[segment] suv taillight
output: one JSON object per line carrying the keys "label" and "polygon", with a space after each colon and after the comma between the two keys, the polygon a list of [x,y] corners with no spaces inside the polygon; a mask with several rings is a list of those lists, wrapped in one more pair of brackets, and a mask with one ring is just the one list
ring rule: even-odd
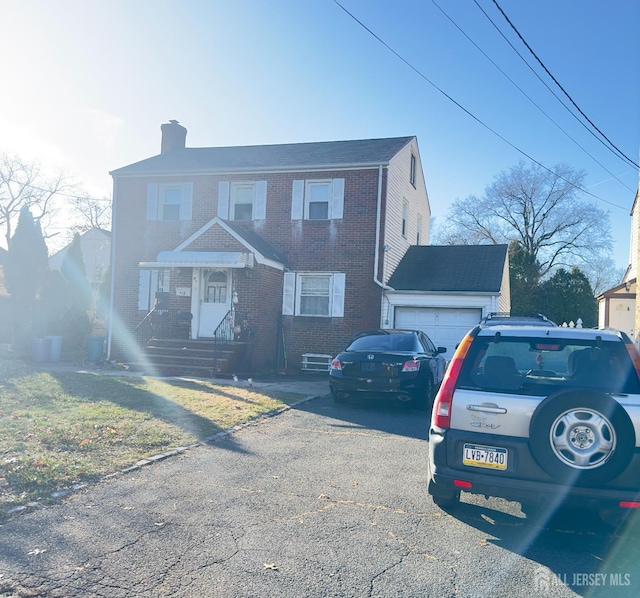
{"label": "suv taillight", "polygon": [[459,345],[446,371],[443,381],[434,401],[434,406],[432,416],[432,426],[440,428],[449,428],[453,396],[458,377],[464,361],[474,337],[467,334]]}
{"label": "suv taillight", "polygon": [[630,357],[634,365],[635,370],[639,381],[640,379],[640,354],[634,344],[630,343],[625,343],[625,346]]}

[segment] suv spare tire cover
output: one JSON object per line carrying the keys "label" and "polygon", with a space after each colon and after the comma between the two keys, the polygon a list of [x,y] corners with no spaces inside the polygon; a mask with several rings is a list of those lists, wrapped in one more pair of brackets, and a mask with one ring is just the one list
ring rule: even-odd
{"label": "suv spare tire cover", "polygon": [[589,390],[571,389],[550,395],[539,404],[532,417],[529,430],[531,450],[539,465],[550,475],[568,485],[590,485],[602,483],[619,475],[627,466],[633,454],[635,446],[635,435],[634,428],[624,408],[616,401],[606,394]]}

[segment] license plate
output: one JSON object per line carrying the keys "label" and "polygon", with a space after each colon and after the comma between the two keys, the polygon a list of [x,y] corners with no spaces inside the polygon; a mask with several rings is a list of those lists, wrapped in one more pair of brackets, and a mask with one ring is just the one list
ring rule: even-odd
{"label": "license plate", "polygon": [[506,470],[507,466],[507,450],[503,448],[482,446],[469,444],[464,444],[463,464],[470,466],[495,469],[500,470]]}

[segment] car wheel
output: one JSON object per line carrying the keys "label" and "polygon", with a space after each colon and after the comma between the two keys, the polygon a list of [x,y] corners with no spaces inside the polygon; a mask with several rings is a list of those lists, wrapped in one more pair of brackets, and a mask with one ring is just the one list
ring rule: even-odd
{"label": "car wheel", "polygon": [[549,396],[543,400],[533,414],[530,426],[530,443],[533,454],[540,465],[547,473],[563,482],[579,485],[590,485],[604,482],[618,476],[630,462],[635,446],[635,434],[633,426],[624,408],[612,398],[602,393],[586,390],[566,390]]}
{"label": "car wheel", "polygon": [[343,404],[347,402],[347,396],[343,393],[337,393],[333,391],[331,391],[331,393],[334,403],[341,404]]}
{"label": "car wheel", "polygon": [[433,496],[432,497],[434,504],[441,508],[445,510],[450,510],[454,509],[459,505],[460,499],[459,493],[451,497]]}
{"label": "car wheel", "polygon": [[434,395],[433,386],[429,380],[426,385],[425,389],[424,389],[414,396],[411,403],[413,407],[419,410],[424,411],[430,411]]}
{"label": "car wheel", "polygon": [[435,485],[432,480],[429,480],[428,487],[428,491],[431,496],[434,503],[441,508],[447,510],[455,509],[459,505],[460,499],[460,491],[453,491],[443,490]]}

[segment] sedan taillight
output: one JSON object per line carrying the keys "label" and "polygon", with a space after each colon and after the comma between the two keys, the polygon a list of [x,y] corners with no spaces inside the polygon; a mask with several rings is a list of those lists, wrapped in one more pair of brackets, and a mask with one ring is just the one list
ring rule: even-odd
{"label": "sedan taillight", "polygon": [[331,363],[331,370],[336,370],[341,371],[342,369],[342,365],[340,361],[336,358],[337,359],[333,359]]}
{"label": "sedan taillight", "polygon": [[471,335],[466,335],[458,347],[446,371],[443,381],[434,401],[434,406],[432,416],[432,426],[440,428],[450,428],[451,411],[454,391],[461,368],[472,342],[473,338]]}
{"label": "sedan taillight", "polygon": [[405,372],[415,372],[419,370],[420,368],[420,361],[418,360],[413,359],[413,360],[406,361],[403,365],[402,371]]}

